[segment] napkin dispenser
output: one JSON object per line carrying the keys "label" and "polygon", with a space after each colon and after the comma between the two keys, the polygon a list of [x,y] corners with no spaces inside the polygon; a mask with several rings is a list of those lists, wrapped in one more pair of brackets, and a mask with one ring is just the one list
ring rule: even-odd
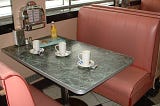
{"label": "napkin dispenser", "polygon": [[25,39],[24,30],[22,29],[17,29],[13,31],[14,38],[15,42],[15,45],[20,46],[25,45]]}

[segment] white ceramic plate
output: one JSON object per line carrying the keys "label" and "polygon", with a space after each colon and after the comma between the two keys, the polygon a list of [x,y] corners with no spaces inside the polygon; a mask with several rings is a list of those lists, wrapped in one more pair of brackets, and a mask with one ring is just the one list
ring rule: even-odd
{"label": "white ceramic plate", "polygon": [[69,56],[71,53],[71,51],[65,51],[67,52],[63,55],[59,53],[61,52],[55,52],[55,55],[61,57]]}
{"label": "white ceramic plate", "polygon": [[44,49],[42,48],[39,49],[41,50],[37,51],[35,49],[31,49],[29,52],[32,54],[40,54],[38,53],[40,52],[38,51],[44,52]]}
{"label": "white ceramic plate", "polygon": [[85,67],[90,67],[94,66],[94,61],[92,60],[91,59],[88,65],[82,65],[84,64],[80,61],[77,62],[78,66]]}
{"label": "white ceramic plate", "polygon": [[34,50],[36,49],[31,49],[30,52],[32,54],[38,54],[38,51]]}

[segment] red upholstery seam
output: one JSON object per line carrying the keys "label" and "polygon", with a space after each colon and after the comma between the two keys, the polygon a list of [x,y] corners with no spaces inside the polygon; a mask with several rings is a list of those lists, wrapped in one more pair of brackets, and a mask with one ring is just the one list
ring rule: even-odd
{"label": "red upholstery seam", "polygon": [[[158,56],[159,50],[159,44],[155,44],[154,47],[153,52],[157,54],[155,56],[157,57],[154,57],[154,53],[152,56],[152,64],[153,63],[154,60],[155,61],[154,59],[156,59],[155,67],[156,65],[156,69],[153,65],[155,64],[153,64],[152,65],[151,68],[153,70],[157,70],[152,74],[151,72],[151,78],[153,78],[154,79],[156,71],[159,69],[157,69],[158,67],[158,62],[159,54]],[[159,31],[160,33],[160,27],[158,27],[158,31],[156,33],[157,36],[155,38],[155,42],[159,42],[160,42],[160,39],[158,35],[160,34]],[[160,26],[160,23],[157,25]],[[157,41],[157,40],[158,40],[159,41]],[[153,76],[153,74],[154,74],[154,75]]]}
{"label": "red upholstery seam", "polygon": [[5,80],[3,80],[4,88],[5,89],[7,102],[8,106],[10,106],[8,99],[8,95],[7,94],[8,94],[6,89],[6,85]]}
{"label": "red upholstery seam", "polygon": [[[135,12],[148,14],[148,13],[152,15],[157,15],[160,16],[160,13],[156,12],[151,11],[153,12],[147,11],[137,10],[133,9],[129,9],[117,7],[114,7],[101,5],[97,4],[99,5],[95,4],[91,4],[93,5],[91,6],[98,7],[106,9],[117,9],[125,11]],[[154,17],[156,16],[152,16]]]}
{"label": "red upholstery seam", "polygon": [[129,98],[129,106],[131,106],[132,102],[131,98]]}
{"label": "red upholstery seam", "polygon": [[[146,69],[139,66],[133,64],[132,66],[133,66],[142,70],[145,71]],[[148,71],[147,70],[147,72],[148,72]]]}
{"label": "red upholstery seam", "polygon": [[[131,95],[134,93],[132,93],[136,87],[135,86],[138,85],[139,81],[140,83],[142,79],[143,80],[142,78],[136,82],[132,90],[130,94],[130,101],[131,99]],[[131,103],[133,102],[129,101],[129,103],[130,105],[128,106],[131,106],[130,102]],[[146,75],[145,74],[145,76],[146,76]],[[143,77],[144,79],[144,76]],[[152,84],[151,83],[151,85],[152,85]],[[151,88],[151,87],[150,86],[150,88]]]}
{"label": "red upholstery seam", "polygon": [[113,10],[115,11],[105,8],[107,9],[94,7],[85,6],[84,8],[95,9],[99,10],[108,11],[120,13],[126,14],[135,15],[140,16],[149,17],[153,18],[153,16],[148,16],[147,14],[147,16],[143,14],[142,16],[140,12],[140,14],[131,13],[126,11],[125,13],[122,11],[122,12],[117,10]]}

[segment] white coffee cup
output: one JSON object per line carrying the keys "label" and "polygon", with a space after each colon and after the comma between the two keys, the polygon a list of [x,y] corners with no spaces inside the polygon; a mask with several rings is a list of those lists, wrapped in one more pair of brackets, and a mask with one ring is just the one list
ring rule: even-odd
{"label": "white coffee cup", "polygon": [[[59,42],[58,45],[55,46],[56,53],[57,52],[58,52],[62,55],[64,55],[66,52],[66,42]],[[57,48],[58,46],[58,50]]]}
{"label": "white coffee cup", "polygon": [[40,41],[38,40],[33,40],[33,48],[35,51],[39,51],[40,49]]}
{"label": "white coffee cup", "polygon": [[[88,66],[90,62],[90,51],[89,50],[85,50],[81,52],[78,56],[78,57],[80,61],[81,62],[83,62],[81,64],[85,66]],[[80,59],[80,57],[81,57],[81,58]]]}

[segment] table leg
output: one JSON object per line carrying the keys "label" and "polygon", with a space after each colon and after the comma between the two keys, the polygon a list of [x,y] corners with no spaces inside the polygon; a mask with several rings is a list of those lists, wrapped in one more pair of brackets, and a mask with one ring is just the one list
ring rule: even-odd
{"label": "table leg", "polygon": [[86,103],[79,99],[75,98],[71,98],[69,95],[69,91],[67,89],[63,88],[61,88],[61,98],[57,99],[58,103],[59,102],[65,106],[88,106]]}
{"label": "table leg", "polygon": [[62,100],[62,104],[64,104],[64,106],[70,106],[69,103],[69,91],[67,89],[63,88],[61,88],[61,94]]}

